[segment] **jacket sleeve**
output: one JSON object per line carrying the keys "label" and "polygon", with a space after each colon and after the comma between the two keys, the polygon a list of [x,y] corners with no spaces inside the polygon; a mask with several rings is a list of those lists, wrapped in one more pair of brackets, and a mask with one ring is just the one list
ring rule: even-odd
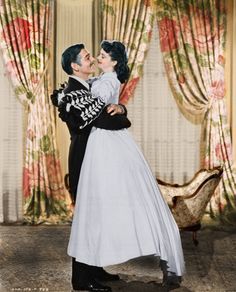
{"label": "jacket sleeve", "polygon": [[[92,123],[96,127],[109,130],[118,130],[130,127],[131,124],[127,117],[127,112],[126,107],[122,105],[125,111],[125,114],[119,114],[112,116],[108,114],[106,108],[104,109],[105,104],[105,100],[108,101],[113,92],[112,86],[105,82],[103,88],[106,93],[103,98],[93,96],[90,92],[83,90],[79,90],[64,94],[62,87],[57,90],[55,90],[51,96],[52,103],[58,108],[59,116],[62,121],[66,122],[69,127],[76,130],[81,129]],[[108,91],[108,87],[110,88]]]}
{"label": "jacket sleeve", "polygon": [[131,123],[125,114],[117,114],[112,116],[108,113],[107,112],[107,105],[102,112],[98,117],[93,123],[94,126],[98,128],[109,130],[120,130],[125,128],[129,128],[131,125]]}
{"label": "jacket sleeve", "polygon": [[63,90],[54,91],[54,92],[51,96],[52,101],[55,106],[58,107],[59,116],[61,120],[67,123],[70,127],[82,129],[94,121],[98,117],[105,105],[105,102],[99,98],[93,97],[91,93],[85,90],[80,90],[69,92],[71,93],[64,94]]}

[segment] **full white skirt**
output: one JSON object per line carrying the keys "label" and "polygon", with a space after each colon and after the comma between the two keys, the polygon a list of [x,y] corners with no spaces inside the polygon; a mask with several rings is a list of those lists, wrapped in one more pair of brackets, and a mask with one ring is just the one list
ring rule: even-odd
{"label": "full white skirt", "polygon": [[133,258],[152,254],[158,256],[163,260],[167,261],[168,270],[180,276],[184,273],[184,261],[179,230],[169,209],[161,194],[155,179],[143,155],[128,130],[111,131],[93,128],[89,137],[80,176],[77,192],[77,198],[68,248],[68,254],[80,262],[96,266],[106,266],[121,263]]}

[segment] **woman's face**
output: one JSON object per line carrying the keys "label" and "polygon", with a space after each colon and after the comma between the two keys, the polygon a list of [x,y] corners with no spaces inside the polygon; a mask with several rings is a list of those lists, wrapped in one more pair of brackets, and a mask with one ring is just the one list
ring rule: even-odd
{"label": "woman's face", "polygon": [[99,56],[97,58],[98,64],[98,68],[99,68],[104,72],[110,72],[114,71],[114,66],[116,65],[117,61],[113,61],[111,60],[111,56],[102,49],[101,48]]}

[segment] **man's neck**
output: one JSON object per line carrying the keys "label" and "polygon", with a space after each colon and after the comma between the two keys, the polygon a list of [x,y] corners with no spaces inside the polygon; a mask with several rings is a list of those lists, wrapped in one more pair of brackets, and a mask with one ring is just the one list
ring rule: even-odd
{"label": "man's neck", "polygon": [[82,74],[81,72],[77,72],[79,73],[73,74],[73,75],[85,81],[89,79],[89,75],[87,74]]}
{"label": "man's neck", "polygon": [[78,76],[74,75],[70,75],[71,78],[75,79],[80,82],[83,86],[89,90],[89,85],[85,80]]}

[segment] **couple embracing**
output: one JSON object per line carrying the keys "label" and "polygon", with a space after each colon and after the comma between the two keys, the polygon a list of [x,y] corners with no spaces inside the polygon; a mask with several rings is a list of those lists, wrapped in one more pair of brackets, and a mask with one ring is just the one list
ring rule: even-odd
{"label": "couple embracing", "polygon": [[82,43],[66,48],[62,56],[62,68],[69,76],[68,85],[62,90],[54,92],[52,100],[58,108],[61,119],[66,122],[71,136],[71,141],[69,153],[69,182],[70,192],[75,205],[72,225],[68,249],[68,253],[72,258],[72,285],[74,290],[99,291],[111,291],[110,287],[104,285],[100,282],[119,280],[119,276],[107,273],[102,267],[126,262],[131,259],[148,255],[160,256],[160,266],[163,272],[163,286],[179,287],[184,270],[184,261],[179,230],[169,209],[161,194],[155,178],[141,151],[127,129],[131,125],[127,117],[127,112],[125,106],[119,104],[120,86],[127,81],[129,77],[128,61],[125,46],[119,41],[103,41],[97,61],[98,65],[102,72],[100,76],[89,79],[89,75],[94,73],[94,59]]}

